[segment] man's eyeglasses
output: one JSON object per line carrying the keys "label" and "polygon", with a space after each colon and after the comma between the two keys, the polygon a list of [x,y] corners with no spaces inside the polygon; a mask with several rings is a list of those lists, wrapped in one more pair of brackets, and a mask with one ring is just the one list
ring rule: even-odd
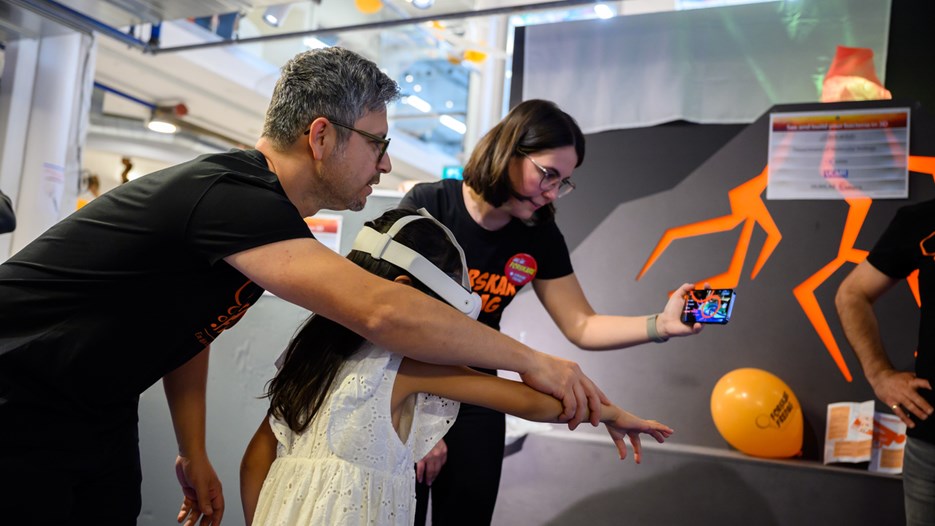
{"label": "man's eyeglasses", "polygon": [[544,192],[550,191],[557,188],[556,199],[560,198],[572,192],[576,187],[570,177],[563,179],[560,173],[552,169],[548,169],[542,166],[527,154],[523,152],[519,152],[524,156],[541,172],[540,189]]}
{"label": "man's eyeglasses", "polygon": [[[376,161],[377,164],[379,164],[386,152],[390,143],[391,139],[382,137],[376,135],[356,128],[333,120],[328,119],[330,123],[336,126],[344,128],[360,134],[379,145],[379,152]],[[311,130],[306,130],[305,135],[309,134]]]}

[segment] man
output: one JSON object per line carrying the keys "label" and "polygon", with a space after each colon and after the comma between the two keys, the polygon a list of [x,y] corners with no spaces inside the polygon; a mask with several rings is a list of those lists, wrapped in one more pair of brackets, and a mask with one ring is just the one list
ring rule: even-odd
{"label": "man", "polygon": [[301,53],[285,65],[268,110],[263,135],[254,149],[209,155],[142,177],[101,196],[55,226],[0,267],[0,471],[0,516],[12,523],[74,523],[105,516],[107,524],[134,524],[140,508],[140,475],[137,433],[137,396],[162,376],[179,446],[176,468],[188,502],[195,510],[186,523],[218,524],[225,508],[220,484],[205,450],[205,394],[209,344],[238,321],[264,290],[339,322],[386,348],[421,360],[515,370],[532,386],[563,400],[571,427],[587,405],[596,410],[602,394],[573,363],[538,353],[409,288],[372,276],[314,240],[302,219],[324,208],[360,210],[382,173],[389,172],[386,104],[398,95],[398,86],[371,62],[345,49],[333,48]]}
{"label": "man", "polygon": [[12,205],[11,199],[0,190],[0,234],[11,232],[15,229],[16,223],[14,211]]}
{"label": "man", "polygon": [[[935,419],[928,419],[933,411],[933,395],[931,381],[935,372],[935,309],[931,303],[935,288],[935,200],[901,208],[865,261],[859,264],[843,281],[836,294],[836,304],[844,331],[860,362],[865,376],[877,398],[887,405],[907,425],[909,438],[905,449],[903,479],[906,518],[909,525],[935,524]],[[889,359],[883,345],[873,304],[880,296],[915,270],[919,271],[919,286],[922,305],[915,372],[896,370]]]}

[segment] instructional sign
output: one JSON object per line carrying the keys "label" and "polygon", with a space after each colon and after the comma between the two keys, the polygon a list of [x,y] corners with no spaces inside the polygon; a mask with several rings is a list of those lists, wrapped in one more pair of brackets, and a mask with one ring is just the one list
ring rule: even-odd
{"label": "instructional sign", "polygon": [[767,199],[786,199],[829,200],[861,197],[878,198],[908,198],[908,157],[910,108],[884,108],[830,112],[774,113],[770,115],[769,152]]}

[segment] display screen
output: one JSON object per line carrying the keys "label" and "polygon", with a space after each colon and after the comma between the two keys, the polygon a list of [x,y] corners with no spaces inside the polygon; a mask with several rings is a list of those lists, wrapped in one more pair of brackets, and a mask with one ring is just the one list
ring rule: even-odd
{"label": "display screen", "polygon": [[703,323],[726,324],[730,319],[736,292],[732,289],[697,289],[690,292],[686,299],[682,314],[682,321],[686,323]]}

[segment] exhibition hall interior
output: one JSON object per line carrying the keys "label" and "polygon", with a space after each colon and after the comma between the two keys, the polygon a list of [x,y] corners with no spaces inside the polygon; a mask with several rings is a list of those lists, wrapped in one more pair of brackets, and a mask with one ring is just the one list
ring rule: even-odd
{"label": "exhibition hall interior", "polygon": [[[931,29],[935,7],[910,0],[624,0],[620,1],[438,0],[5,0],[0,6],[0,190],[11,198],[18,226],[0,237],[0,263],[14,255],[53,225],[112,189],[204,154],[253,148],[262,133],[265,113],[282,65],[303,50],[340,45],[371,60],[400,86],[400,97],[388,106],[391,172],[382,175],[361,212],[323,210],[316,219],[333,227],[319,237],[344,256],[364,223],[391,208],[416,184],[458,178],[480,138],[522,100],[550,99],[575,119],[586,137],[586,156],[574,173],[575,191],[556,202],[555,220],[568,247],[575,274],[595,311],[629,316],[658,312],[681,282],[732,290],[729,322],[707,324],[699,335],[605,352],[584,352],[565,338],[530,286],[519,293],[502,319],[500,331],[534,349],[577,362],[611,400],[639,415],[666,423],[676,431],[663,445],[644,437],[642,463],[620,460],[604,429],[508,420],[506,452],[493,524],[514,526],[604,524],[702,525],[905,524],[901,469],[907,429],[869,385],[838,318],[834,295],[847,274],[864,260],[899,208],[935,198],[935,34]],[[263,394],[277,358],[309,312],[267,292],[238,324],[212,344],[207,400],[207,445],[228,501],[224,524],[242,525],[238,480],[241,456],[269,405]],[[157,382],[139,398],[140,455],[143,473],[141,525],[175,523],[181,496],[173,467],[177,446],[163,387]],[[883,341],[896,367],[912,370],[920,326],[918,285],[907,279],[875,304]],[[864,194],[839,181],[864,177],[847,162],[848,140],[858,149],[875,136],[886,145]],[[849,130],[817,151],[839,155],[816,170],[799,147],[817,129]]]}

